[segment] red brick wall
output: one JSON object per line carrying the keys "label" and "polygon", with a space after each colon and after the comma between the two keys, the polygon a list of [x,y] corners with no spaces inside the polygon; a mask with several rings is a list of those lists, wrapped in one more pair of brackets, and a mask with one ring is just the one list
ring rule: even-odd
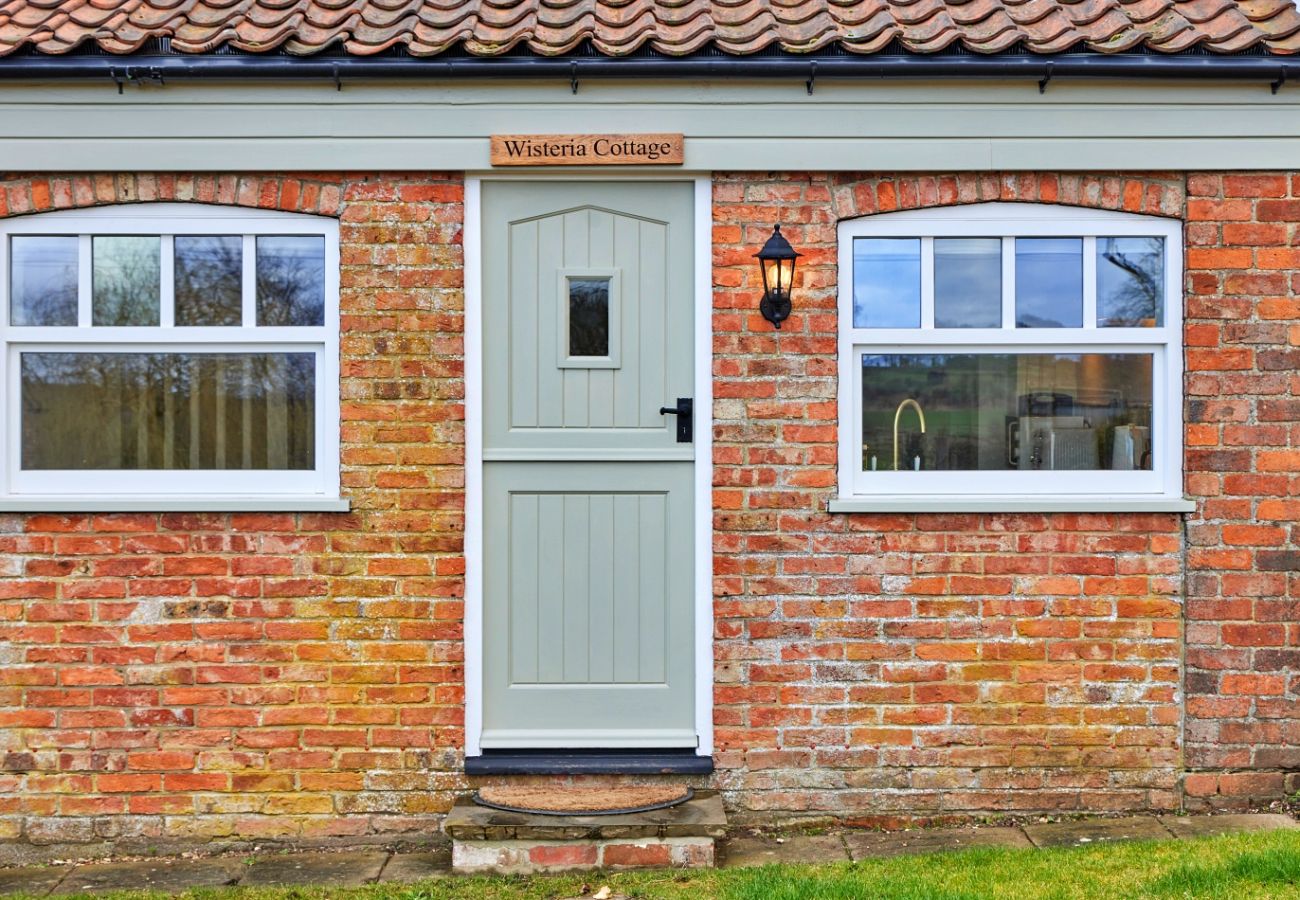
{"label": "red brick wall", "polygon": [[[836,224],[841,219],[894,210],[993,200],[1054,202],[1179,217],[1184,207],[1184,179],[1173,175],[1109,176],[965,175],[886,178],[779,173],[720,175],[714,189],[716,704],[719,781],[742,811],[816,811],[861,818],[999,810],[1169,809],[1179,804],[1183,528],[1177,515],[832,515],[824,512],[836,481]],[[778,334],[756,312],[761,287],[752,255],[777,221],[802,256],[795,313]]]}
{"label": "red brick wall", "polygon": [[[1175,808],[1185,777],[1189,805],[1231,806],[1278,793],[1297,762],[1298,525],[1300,474],[1300,308],[1295,225],[1300,182],[1280,176],[950,176],[883,178],[776,173],[719,176],[715,186],[715,495],[717,784],[740,814],[823,811],[857,819],[980,811]],[[0,841],[32,841],[53,854],[101,842],[158,848],[170,840],[247,837],[379,839],[429,831],[465,781],[462,775],[462,497],[461,186],[458,176],[374,175],[0,177],[0,215],[135,200],[193,200],[338,215],[342,224],[343,482],[356,511],[348,515],[13,515],[0,517]],[[986,200],[1042,201],[1188,217],[1188,491],[1204,501],[1189,523],[1174,515],[826,515],[835,480],[836,221],[873,212]],[[778,220],[803,256],[795,315],[778,334],[758,316],[754,252]]]}
{"label": "red brick wall", "polygon": [[1194,174],[1188,177],[1188,263],[1187,380],[1189,491],[1203,499],[1200,512],[1188,522],[1186,787],[1188,808],[1242,807],[1300,789],[1300,275],[1300,175],[1268,174]]}
{"label": "red brick wall", "polygon": [[445,810],[461,785],[463,508],[461,179],[457,175],[373,173],[311,176],[113,175],[0,179],[0,216],[117,202],[179,200],[280,209],[339,217],[341,224],[342,479],[352,514],[8,515],[0,523],[0,839],[59,846],[121,840],[140,848],[203,838],[373,836],[430,830],[429,814]]}

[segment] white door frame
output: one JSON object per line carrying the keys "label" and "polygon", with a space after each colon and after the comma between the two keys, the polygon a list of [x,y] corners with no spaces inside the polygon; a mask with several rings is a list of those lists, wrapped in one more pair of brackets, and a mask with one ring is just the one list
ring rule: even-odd
{"label": "white door frame", "polygon": [[483,365],[481,188],[484,181],[590,181],[688,180],[694,183],[694,364],[695,468],[694,472],[695,704],[694,716],[698,740],[696,755],[712,757],[713,745],[712,364],[712,173],[674,173],[662,176],[596,174],[567,172],[554,175],[465,174],[463,250],[464,259],[465,505],[464,553],[466,562],[464,610],[465,756],[481,756],[480,740],[483,720],[483,439]]}

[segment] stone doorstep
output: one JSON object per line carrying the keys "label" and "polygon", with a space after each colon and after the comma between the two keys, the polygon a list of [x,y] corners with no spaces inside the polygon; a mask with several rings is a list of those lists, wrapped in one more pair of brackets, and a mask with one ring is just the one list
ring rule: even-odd
{"label": "stone doorstep", "polygon": [[559,816],[505,812],[480,806],[467,797],[457,802],[444,821],[442,830],[457,842],[502,841],[595,841],[683,838],[720,838],[726,835],[727,819],[720,796],[716,794],[698,794],[689,801],[669,808],[633,814],[604,816]]}
{"label": "stone doorstep", "polygon": [[444,821],[443,830],[453,839],[452,866],[456,873],[487,872],[522,874],[549,871],[662,867],[712,867],[715,863],[715,840],[726,835],[727,818],[719,795],[703,794],[676,806],[647,812],[607,816],[558,816],[507,812],[479,806],[469,799],[458,801]]}
{"label": "stone doorstep", "polygon": [[452,851],[452,868],[456,874],[486,873],[507,874],[528,874],[577,870],[656,868],[707,868],[715,865],[715,843],[713,837],[670,837],[629,840],[454,840]]}

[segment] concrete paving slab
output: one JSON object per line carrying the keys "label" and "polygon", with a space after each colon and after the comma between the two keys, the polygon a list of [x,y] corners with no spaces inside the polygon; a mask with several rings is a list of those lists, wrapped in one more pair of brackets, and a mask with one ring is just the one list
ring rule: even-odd
{"label": "concrete paving slab", "polygon": [[393,854],[384,867],[379,877],[379,881],[404,883],[449,876],[451,872],[451,854],[450,847],[434,851]]}
{"label": "concrete paving slab", "polygon": [[243,878],[239,882],[241,886],[297,885],[327,885],[339,887],[352,887],[374,882],[379,876],[389,855],[383,850],[339,853],[305,853],[263,857],[246,867]]}
{"label": "concrete paving slab", "polygon": [[236,884],[242,872],[242,865],[238,859],[162,859],[134,862],[78,865],[52,892],[59,895],[117,890],[138,890],[149,889],[168,892],[178,892],[194,887],[218,887]]}
{"label": "concrete paving slab", "polygon": [[1036,847],[1084,846],[1096,843],[1137,840],[1167,840],[1173,836],[1155,817],[1141,816],[1121,819],[1100,819],[1028,824],[1024,826],[1024,831]]}
{"label": "concrete paving slab", "polygon": [[41,896],[56,886],[72,868],[72,866],[38,866],[20,868],[0,869],[0,894],[9,894],[23,892]]}
{"label": "concrete paving slab", "polygon": [[861,832],[844,834],[844,838],[851,858],[855,861],[866,859],[951,851],[980,847],[1013,848],[1025,849],[1033,846],[1019,828],[1005,827],[963,828],[932,829],[896,832]]}
{"label": "concrete paving slab", "polygon": [[1300,829],[1300,823],[1289,815],[1277,813],[1263,814],[1237,814],[1202,816],[1159,816],[1160,822],[1178,838],[1206,837],[1224,834],[1282,829]]}
{"label": "concrete paving slab", "polygon": [[794,835],[781,837],[765,836],[744,836],[726,840],[723,851],[721,866],[725,868],[749,867],[777,863],[803,863],[816,864],[848,861],[849,857],[842,840],[839,835]]}

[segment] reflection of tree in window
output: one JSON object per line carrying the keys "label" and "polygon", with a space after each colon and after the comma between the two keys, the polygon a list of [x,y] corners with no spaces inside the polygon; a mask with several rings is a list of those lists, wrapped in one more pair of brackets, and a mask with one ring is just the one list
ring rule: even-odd
{"label": "reflection of tree in window", "polygon": [[308,236],[261,236],[256,239],[257,324],[261,326],[315,326],[324,325],[324,238]]}
{"label": "reflection of tree in window", "polygon": [[609,355],[609,279],[572,279],[568,280],[569,294],[569,355],[575,357],[604,357]]}
{"label": "reflection of tree in window", "polygon": [[[119,470],[159,469],[297,470],[314,468],[315,390],[315,355],[310,353],[99,353],[25,352],[21,355],[22,407],[22,465],[24,469]],[[96,416],[85,416],[87,407],[102,411]]]}
{"label": "reflection of tree in window", "polygon": [[1162,309],[1161,298],[1164,275],[1163,239],[1156,237],[1129,237],[1125,238],[1097,238],[1098,324],[1102,327],[1154,327],[1162,324]]}
{"label": "reflection of tree in window", "polygon": [[92,277],[92,323],[96,326],[154,326],[159,324],[160,290],[160,238],[156,236],[95,236],[92,243],[93,272]]}
{"label": "reflection of tree in window", "polygon": [[242,238],[235,236],[176,236],[175,241],[175,321],[178,326],[239,326],[242,320]]}

